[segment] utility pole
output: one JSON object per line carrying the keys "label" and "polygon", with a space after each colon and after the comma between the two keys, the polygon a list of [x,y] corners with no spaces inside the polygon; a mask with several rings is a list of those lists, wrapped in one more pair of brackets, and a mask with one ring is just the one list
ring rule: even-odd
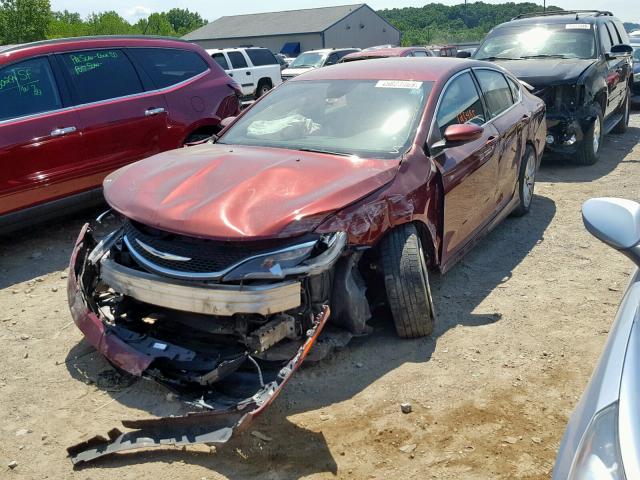
{"label": "utility pole", "polygon": [[543,13],[546,13],[546,0],[543,0]]}

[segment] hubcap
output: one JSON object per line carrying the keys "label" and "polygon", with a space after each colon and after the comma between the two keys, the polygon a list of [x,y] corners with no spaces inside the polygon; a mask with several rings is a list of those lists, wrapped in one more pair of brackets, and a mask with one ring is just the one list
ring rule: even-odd
{"label": "hubcap", "polygon": [[523,187],[522,191],[523,193],[523,203],[526,208],[528,208],[532,200],[534,189],[535,179],[536,161],[535,156],[532,151],[527,158],[527,163],[525,169]]}
{"label": "hubcap", "polygon": [[593,133],[593,152],[596,153],[598,152],[600,143],[601,129],[600,120],[597,116],[594,122]]}

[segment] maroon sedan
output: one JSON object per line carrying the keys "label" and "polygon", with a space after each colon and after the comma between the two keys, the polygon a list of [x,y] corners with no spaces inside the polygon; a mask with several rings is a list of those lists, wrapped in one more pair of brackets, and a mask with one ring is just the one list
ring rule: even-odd
{"label": "maroon sedan", "polygon": [[[434,314],[428,280],[429,268],[446,272],[479,239],[510,213],[524,215],[531,207],[535,176],[545,142],[545,106],[504,69],[485,62],[440,58],[423,60],[399,58],[339,65],[307,73],[276,88],[230,122],[215,143],[165,153],[122,168],[105,179],[104,192],[118,226],[98,239],[93,227],[84,226],[72,255],[69,279],[69,299],[74,320],[89,341],[114,364],[135,375],[146,375],[187,395],[196,390],[199,405],[216,413],[216,426],[203,427],[201,416],[127,423],[139,431],[96,441],[70,449],[74,461],[84,461],[123,449],[175,442],[184,437],[224,443],[232,430],[254,416],[272,400],[309,351],[329,317],[333,327],[311,352],[318,358],[332,346],[369,331],[370,303],[386,298],[400,337],[418,337],[432,333]],[[280,371],[269,369],[274,361],[288,361]],[[224,422],[219,408],[231,415]],[[167,433],[171,424],[182,430]]]}
{"label": "maroon sedan", "polygon": [[121,166],[211,135],[219,131],[220,119],[238,113],[237,86],[213,60],[199,47],[184,41],[152,38],[94,37],[47,41],[0,48],[0,206],[0,232],[12,230],[35,220],[69,212],[69,208],[86,206],[88,202],[101,199],[100,187],[105,176]]}
{"label": "maroon sedan", "polygon": [[435,55],[429,50],[423,47],[390,47],[386,48],[377,48],[367,49],[349,54],[342,58],[339,63],[343,63],[361,60],[385,58],[398,57],[431,57]]}

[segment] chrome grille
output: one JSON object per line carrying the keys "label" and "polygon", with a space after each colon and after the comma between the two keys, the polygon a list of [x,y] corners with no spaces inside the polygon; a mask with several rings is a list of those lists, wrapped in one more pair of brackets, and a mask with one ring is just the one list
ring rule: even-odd
{"label": "chrome grille", "polygon": [[[127,246],[131,251],[133,258],[141,267],[154,272],[171,276],[171,272],[182,274],[193,274],[200,277],[204,275],[225,272],[230,268],[250,257],[263,254],[293,245],[312,238],[311,236],[299,237],[288,239],[267,240],[258,242],[252,241],[227,242],[202,239],[175,234],[159,230],[128,220],[124,224],[124,234]],[[154,250],[166,254],[167,259],[154,254],[142,246],[147,246]],[[170,259],[174,257],[179,259]]]}

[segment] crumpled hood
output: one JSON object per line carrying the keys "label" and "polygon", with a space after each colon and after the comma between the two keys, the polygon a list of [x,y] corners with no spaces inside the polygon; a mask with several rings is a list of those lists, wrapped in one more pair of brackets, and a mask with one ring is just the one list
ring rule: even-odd
{"label": "crumpled hood", "polygon": [[400,161],[363,159],[283,149],[225,145],[197,146],[168,151],[124,167],[109,175],[104,182],[104,194],[108,203],[123,215],[153,227],[190,236],[220,239],[247,239],[277,237],[287,225],[295,220],[312,215],[333,212],[365,196],[393,179]]}
{"label": "crumpled hood", "polygon": [[575,83],[583,72],[598,60],[592,59],[561,59],[552,58],[548,59],[539,59],[500,61],[494,62],[508,70],[519,79],[524,81],[537,88],[541,88],[552,85],[571,83]]}

